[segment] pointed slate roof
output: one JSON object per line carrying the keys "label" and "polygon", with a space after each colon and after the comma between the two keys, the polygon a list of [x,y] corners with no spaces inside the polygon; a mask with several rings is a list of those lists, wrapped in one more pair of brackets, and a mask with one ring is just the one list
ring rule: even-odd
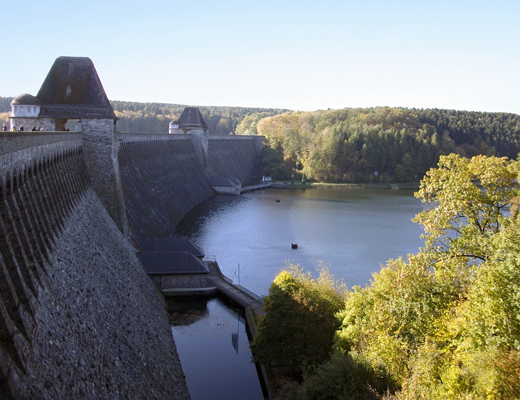
{"label": "pointed slate roof", "polygon": [[208,128],[202,116],[198,107],[186,107],[177,121],[173,122],[179,125],[179,129],[187,129],[185,130],[194,129],[198,129],[207,130]]}
{"label": "pointed slate roof", "polygon": [[114,112],[107,97],[93,63],[88,57],[59,57],[55,61],[40,89],[36,97],[40,100],[41,106],[40,117],[63,118],[105,118],[116,119]]}

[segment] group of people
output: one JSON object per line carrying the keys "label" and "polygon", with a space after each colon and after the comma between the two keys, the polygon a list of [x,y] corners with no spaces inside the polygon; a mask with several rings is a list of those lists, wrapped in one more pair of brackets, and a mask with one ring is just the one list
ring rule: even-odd
{"label": "group of people", "polygon": [[[13,125],[11,131],[20,131],[20,132],[24,131],[24,127],[22,124],[17,130],[16,126]],[[38,125],[37,127],[33,126],[34,127],[30,130],[33,131],[43,131],[43,127],[42,127]],[[3,131],[7,131],[8,130],[6,124],[3,124],[3,128],[2,129]]]}

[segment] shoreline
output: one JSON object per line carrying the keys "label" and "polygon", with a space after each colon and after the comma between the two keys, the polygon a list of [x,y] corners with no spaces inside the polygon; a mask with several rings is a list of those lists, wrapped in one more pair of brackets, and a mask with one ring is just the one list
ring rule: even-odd
{"label": "shoreline", "polygon": [[405,190],[418,190],[421,184],[417,183],[401,183],[399,184],[387,183],[315,183],[305,184],[301,183],[273,182],[271,187],[279,189],[303,189],[322,188],[339,189],[343,188],[352,189],[382,189]]}

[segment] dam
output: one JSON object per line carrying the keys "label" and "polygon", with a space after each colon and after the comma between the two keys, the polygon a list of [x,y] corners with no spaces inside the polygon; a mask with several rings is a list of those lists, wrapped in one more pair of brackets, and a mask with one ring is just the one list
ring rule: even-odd
{"label": "dam", "polygon": [[[60,57],[55,62],[36,96],[25,94],[13,99],[10,125],[15,131],[0,133],[0,381],[0,397],[7,399],[69,399],[73,398],[124,399],[133,398],[188,399],[189,395],[168,322],[162,295],[145,272],[136,255],[139,250],[139,238],[168,238],[180,220],[189,210],[215,193],[209,181],[218,176],[232,176],[247,185],[260,182],[263,138],[249,136],[213,136],[199,126],[191,126],[188,132],[167,134],[127,134],[118,132],[116,118],[91,60],[83,57]],[[64,131],[68,119],[77,120],[77,132]]]}

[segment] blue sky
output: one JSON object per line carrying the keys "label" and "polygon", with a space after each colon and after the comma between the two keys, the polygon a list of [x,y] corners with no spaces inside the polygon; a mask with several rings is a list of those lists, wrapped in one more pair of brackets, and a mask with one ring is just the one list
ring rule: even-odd
{"label": "blue sky", "polygon": [[26,0],[2,5],[3,60],[0,64],[0,96],[13,96],[27,92],[36,95],[53,61],[60,56],[86,56],[92,58],[109,99],[116,100],[175,103],[201,106],[208,105],[285,108],[308,111],[329,108],[389,106],[487,111],[520,112],[520,1],[451,1],[333,0],[311,1],[171,1]]}

